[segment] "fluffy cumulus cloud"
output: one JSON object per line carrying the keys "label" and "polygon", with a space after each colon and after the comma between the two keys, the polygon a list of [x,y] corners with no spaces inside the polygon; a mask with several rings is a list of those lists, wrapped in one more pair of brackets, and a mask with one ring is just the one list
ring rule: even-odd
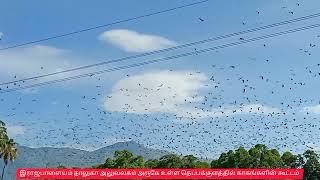
{"label": "fluffy cumulus cloud", "polygon": [[196,118],[217,117],[229,115],[233,115],[253,113],[257,114],[280,113],[278,109],[258,104],[252,104],[235,107],[226,107],[222,108],[205,110],[192,107],[192,104],[197,103],[201,103],[204,99],[200,92],[206,85],[208,78],[205,74],[192,72],[178,71],[155,71],[129,77],[118,81],[114,86],[111,93],[107,96],[104,104],[107,111],[122,112],[138,114],[149,114],[158,112],[161,113],[170,113],[182,118]]}
{"label": "fluffy cumulus cloud", "polygon": [[21,135],[25,133],[25,128],[21,126],[7,126],[7,131],[10,136]]}
{"label": "fluffy cumulus cloud", "polygon": [[68,57],[68,52],[57,48],[48,46],[37,45],[35,46],[19,49],[14,49],[6,51],[0,53],[0,74],[5,75],[29,75],[46,72],[51,72],[57,70],[58,68],[70,66],[71,57]]}
{"label": "fluffy cumulus cloud", "polygon": [[[0,81],[5,82],[12,81],[23,78],[36,76],[44,74],[49,73],[60,71],[66,69],[73,68],[84,64],[84,59],[78,57],[73,54],[69,51],[49,46],[38,45],[34,46],[8,50],[0,53]],[[19,83],[23,86],[24,85],[46,81],[62,78],[73,75],[81,72],[74,72],[72,73],[65,73],[43,78],[30,81],[26,81],[25,83]],[[27,89],[26,92],[30,93],[30,92],[34,93],[35,91],[31,89]],[[11,84],[9,88],[14,88],[15,86]],[[84,73],[87,71],[83,71],[80,73]]]}
{"label": "fluffy cumulus cloud", "polygon": [[126,78],[121,80],[113,87],[112,92],[107,98],[105,102],[105,107],[111,111],[116,111],[141,114],[156,112],[167,112],[174,111],[179,105],[184,104],[185,101],[191,101],[196,102],[201,100],[201,97],[196,97],[197,91],[203,87],[203,82],[207,80],[206,76],[202,74],[198,74],[190,75],[186,72],[160,71],[156,72],[151,72]]}
{"label": "fluffy cumulus cloud", "polygon": [[302,110],[309,113],[320,114],[320,105],[316,105],[314,106],[303,107],[305,108]]}
{"label": "fluffy cumulus cloud", "polygon": [[106,31],[99,36],[99,39],[110,43],[128,52],[145,52],[162,49],[176,45],[176,43],[163,37],[154,35],[144,34],[134,31],[123,29],[118,29],[114,30]]}

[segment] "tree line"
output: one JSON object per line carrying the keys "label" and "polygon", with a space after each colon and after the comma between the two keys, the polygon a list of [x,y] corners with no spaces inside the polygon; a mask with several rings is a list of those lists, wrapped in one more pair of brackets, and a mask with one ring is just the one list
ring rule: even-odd
{"label": "tree line", "polygon": [[301,154],[295,155],[288,151],[281,154],[275,149],[269,149],[266,145],[258,144],[248,150],[243,147],[241,147],[235,150],[230,150],[220,154],[219,158],[209,161],[201,160],[193,155],[185,155],[185,156],[174,154],[165,155],[158,159],[150,159],[146,160],[141,156],[136,156],[127,150],[115,151],[113,158],[107,158],[103,164],[93,166],[93,168],[169,168],[304,168],[305,173],[303,177],[307,180],[320,180],[320,170],[319,155],[314,151],[308,150]]}

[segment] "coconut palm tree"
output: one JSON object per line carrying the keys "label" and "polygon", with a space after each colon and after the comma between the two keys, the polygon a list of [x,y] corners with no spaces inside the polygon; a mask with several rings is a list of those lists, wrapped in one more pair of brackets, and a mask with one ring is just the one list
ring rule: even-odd
{"label": "coconut palm tree", "polygon": [[5,123],[4,122],[0,120],[0,141],[4,140],[7,135],[7,130],[5,126]]}
{"label": "coconut palm tree", "polygon": [[9,162],[10,161],[14,161],[16,159],[17,155],[17,151],[16,144],[13,139],[10,139],[6,134],[3,139],[1,139],[0,157],[3,158],[4,162],[3,170],[2,171],[1,180],[3,180],[5,169]]}
{"label": "coconut palm tree", "polygon": [[2,153],[5,147],[5,144],[8,138],[7,131],[6,126],[5,128],[5,124],[4,122],[0,120],[0,158],[2,158]]}

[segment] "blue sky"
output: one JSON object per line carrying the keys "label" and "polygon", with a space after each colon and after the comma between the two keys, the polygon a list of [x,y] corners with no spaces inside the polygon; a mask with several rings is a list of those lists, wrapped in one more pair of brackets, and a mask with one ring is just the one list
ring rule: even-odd
{"label": "blue sky", "polygon": [[[224,150],[237,148],[241,145],[248,147],[258,143],[263,143],[280,149],[301,152],[308,147],[319,148],[319,133],[320,99],[318,93],[320,75],[318,43],[320,39],[318,29],[306,31],[265,40],[171,61],[99,75],[93,77],[10,93],[0,94],[0,118],[6,122],[9,128],[9,132],[19,144],[34,147],[50,146],[55,147],[71,147],[92,150],[121,141],[133,140],[148,147],[170,150],[179,153],[191,153],[212,158]],[[13,80],[142,53],[204,39],[316,13],[320,3],[316,1],[247,1],[230,1],[213,1],[168,13],[62,38],[0,52],[0,81],[5,82]],[[113,21],[194,2],[190,0],[186,1],[98,1],[94,2],[82,1],[61,1],[50,2],[32,2],[4,1],[0,8],[0,30],[3,34],[0,47],[6,47],[14,44],[97,25],[109,23]],[[182,53],[239,41],[239,36],[193,47],[76,72],[26,82],[25,84],[32,84],[99,70],[170,56]],[[253,33],[241,37],[246,39],[317,23],[319,18]]]}

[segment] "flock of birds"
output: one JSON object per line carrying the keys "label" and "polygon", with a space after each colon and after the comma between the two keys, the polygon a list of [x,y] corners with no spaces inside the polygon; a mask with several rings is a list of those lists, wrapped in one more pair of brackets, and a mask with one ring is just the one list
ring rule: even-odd
{"label": "flock of birds", "polygon": [[[131,114],[136,110],[129,104],[124,104],[122,112],[109,112],[104,107],[96,106],[103,100],[108,101],[112,96],[105,96],[106,88],[102,77],[88,77],[98,83],[93,86],[91,93],[69,95],[73,101],[65,102],[68,98],[63,97],[48,100],[54,102],[59,101],[45,108],[48,98],[44,100],[35,98],[42,96],[17,94],[13,96],[5,94],[0,95],[1,116],[9,120],[18,117],[25,116],[27,120],[19,121],[19,125],[25,126],[28,131],[33,131],[34,135],[22,137],[25,141],[33,145],[50,146],[69,146],[83,149],[84,144],[88,144],[87,148],[97,148],[111,144],[110,137],[115,139],[136,141],[149,147],[164,149],[180,153],[191,153],[202,157],[206,157],[223,150],[237,148],[241,145],[249,147],[257,143],[261,143],[282,149],[290,150],[301,145],[308,148],[315,148],[311,144],[319,140],[320,125],[318,116],[308,112],[298,112],[301,108],[311,105],[320,105],[320,98],[304,96],[312,88],[312,83],[320,80],[320,63],[314,63],[304,67],[283,68],[283,77],[276,78],[273,74],[274,61],[279,60],[253,58],[257,63],[264,64],[266,72],[253,75],[242,72],[248,64],[232,65],[210,64],[207,70],[190,73],[188,76],[197,76],[197,74],[208,74],[208,80],[204,86],[209,88],[208,91],[195,94],[175,106],[189,105],[196,112],[203,112],[196,114],[192,114],[187,118],[168,113],[157,113]],[[134,88],[141,89],[141,93],[134,97],[137,101],[142,101],[147,97],[152,96],[166,89],[175,89],[164,82],[152,87],[147,85],[140,81]],[[252,107],[244,114],[239,114],[240,108],[234,108],[230,111],[225,107],[243,107],[249,104],[273,104],[278,110],[268,111],[262,106]],[[299,49],[305,59],[312,57],[312,52],[318,47],[315,42],[311,42],[308,47],[304,47]],[[167,101],[175,99],[177,94],[158,101],[161,106],[165,106]],[[132,89],[119,89],[124,95],[130,97]],[[209,112],[211,108],[219,112],[223,116],[213,116]],[[201,23],[205,23],[206,18],[201,17],[197,18]],[[13,83],[14,87],[28,82]],[[6,85],[1,89],[9,89],[11,85]],[[262,47],[272,46],[264,42]],[[147,102],[145,112],[149,110],[147,106],[151,102]],[[127,74],[124,78],[128,78],[134,75]],[[202,101],[195,101],[201,96]],[[259,9],[257,15],[263,14]],[[12,78],[17,80],[17,74]],[[287,13],[294,14],[293,10]],[[298,2],[296,6],[302,6]],[[244,26],[248,22],[242,22]],[[41,71],[46,67],[40,67]]]}

